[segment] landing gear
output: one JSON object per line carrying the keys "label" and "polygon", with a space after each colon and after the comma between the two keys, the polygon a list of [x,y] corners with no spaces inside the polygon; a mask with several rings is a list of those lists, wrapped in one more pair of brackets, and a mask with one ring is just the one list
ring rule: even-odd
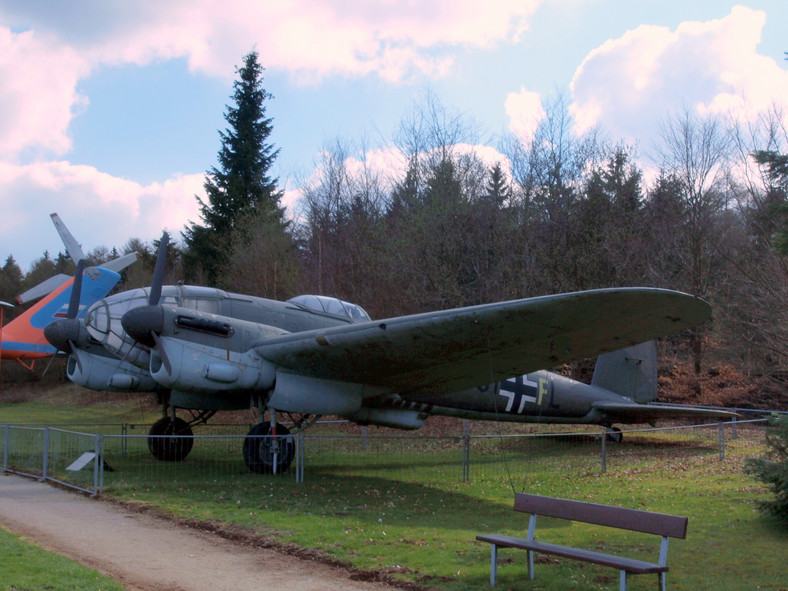
{"label": "landing gear", "polygon": [[164,461],[174,461],[179,462],[185,459],[191,450],[194,442],[192,429],[188,423],[177,416],[174,420],[167,416],[161,418],[152,425],[147,442],[151,454],[158,459]]}
{"label": "landing gear", "polygon": [[243,454],[245,462],[251,471],[259,474],[268,473],[280,474],[285,472],[292,462],[295,454],[295,441],[289,430],[283,425],[277,425],[272,429],[270,425],[261,423],[251,429],[244,441],[243,448]]}
{"label": "landing gear", "polygon": [[620,443],[623,439],[623,434],[621,428],[611,427],[607,427],[606,430],[606,439],[611,442]]}

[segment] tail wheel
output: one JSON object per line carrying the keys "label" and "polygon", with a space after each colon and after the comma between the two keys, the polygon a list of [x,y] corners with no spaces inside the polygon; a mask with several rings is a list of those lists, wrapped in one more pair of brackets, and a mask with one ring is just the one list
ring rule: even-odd
{"label": "tail wheel", "polygon": [[148,433],[148,446],[151,454],[159,460],[181,462],[190,453],[194,442],[192,429],[186,421],[176,417],[174,421],[169,417],[163,417],[154,423]]}
{"label": "tail wheel", "polygon": [[244,441],[243,448],[243,454],[245,462],[251,471],[259,474],[268,473],[280,474],[285,472],[293,461],[295,453],[295,441],[289,430],[284,425],[277,425],[275,433],[272,433],[269,424],[258,424],[251,429]]}

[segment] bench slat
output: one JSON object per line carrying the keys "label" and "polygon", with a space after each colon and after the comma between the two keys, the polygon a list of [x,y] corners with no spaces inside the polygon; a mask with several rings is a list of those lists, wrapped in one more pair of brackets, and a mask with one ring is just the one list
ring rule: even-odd
{"label": "bench slat", "polygon": [[518,511],[588,523],[684,539],[687,531],[688,518],[671,515],[564,499],[546,497],[521,493],[515,493],[514,511]]}
{"label": "bench slat", "polygon": [[509,547],[534,551],[538,553],[550,554],[572,559],[608,566],[635,574],[660,573],[669,571],[668,566],[662,566],[656,563],[644,561],[583,549],[535,541],[529,541],[524,538],[495,534],[497,535],[476,535],[477,540],[493,544],[500,547]]}

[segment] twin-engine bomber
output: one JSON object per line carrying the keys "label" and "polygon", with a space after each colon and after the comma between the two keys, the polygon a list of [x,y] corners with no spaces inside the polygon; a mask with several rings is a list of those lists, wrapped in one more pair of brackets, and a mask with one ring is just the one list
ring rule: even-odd
{"label": "twin-engine bomber", "polygon": [[[325,415],[337,415],[359,424],[416,429],[432,414],[487,420],[592,423],[611,428],[614,422],[648,422],[667,417],[721,417],[732,413],[640,404],[656,398],[656,365],[652,343],[600,357],[593,385],[582,384],[539,369],[625,349],[703,322],[710,317],[710,306],[702,300],[679,292],[653,288],[604,289],[554,295],[374,320],[358,305],[325,296],[301,296],[283,302],[197,286],[163,286],[163,268],[168,238],[164,233],[151,286],[109,296],[93,304],[83,318],[67,318],[51,324],[46,331],[48,341],[69,355],[67,373],[72,382],[101,391],[153,391],[162,402],[163,416],[150,428],[149,451],[160,460],[181,461],[193,446],[192,428],[220,411],[257,408],[259,421],[250,431],[243,445],[244,461],[253,472],[285,472],[294,456],[293,434]],[[191,411],[188,421],[176,415],[177,408]],[[283,425],[283,415],[293,422],[294,431]]]}

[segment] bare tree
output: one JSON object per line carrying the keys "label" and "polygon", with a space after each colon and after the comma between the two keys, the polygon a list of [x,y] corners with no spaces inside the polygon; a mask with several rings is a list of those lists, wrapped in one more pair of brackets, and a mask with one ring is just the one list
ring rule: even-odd
{"label": "bare tree", "polygon": [[[721,259],[715,234],[720,231],[719,223],[722,213],[727,209],[729,196],[724,183],[730,152],[730,138],[724,125],[719,119],[713,116],[703,118],[686,108],[681,113],[668,116],[660,125],[660,143],[657,149],[662,163],[662,169],[678,181],[683,215],[682,227],[673,229],[682,234],[681,248],[675,255],[682,261],[684,288],[695,296],[708,297],[718,264]],[[691,332],[691,344],[696,375],[700,373],[704,347],[703,329],[699,328]]]}

